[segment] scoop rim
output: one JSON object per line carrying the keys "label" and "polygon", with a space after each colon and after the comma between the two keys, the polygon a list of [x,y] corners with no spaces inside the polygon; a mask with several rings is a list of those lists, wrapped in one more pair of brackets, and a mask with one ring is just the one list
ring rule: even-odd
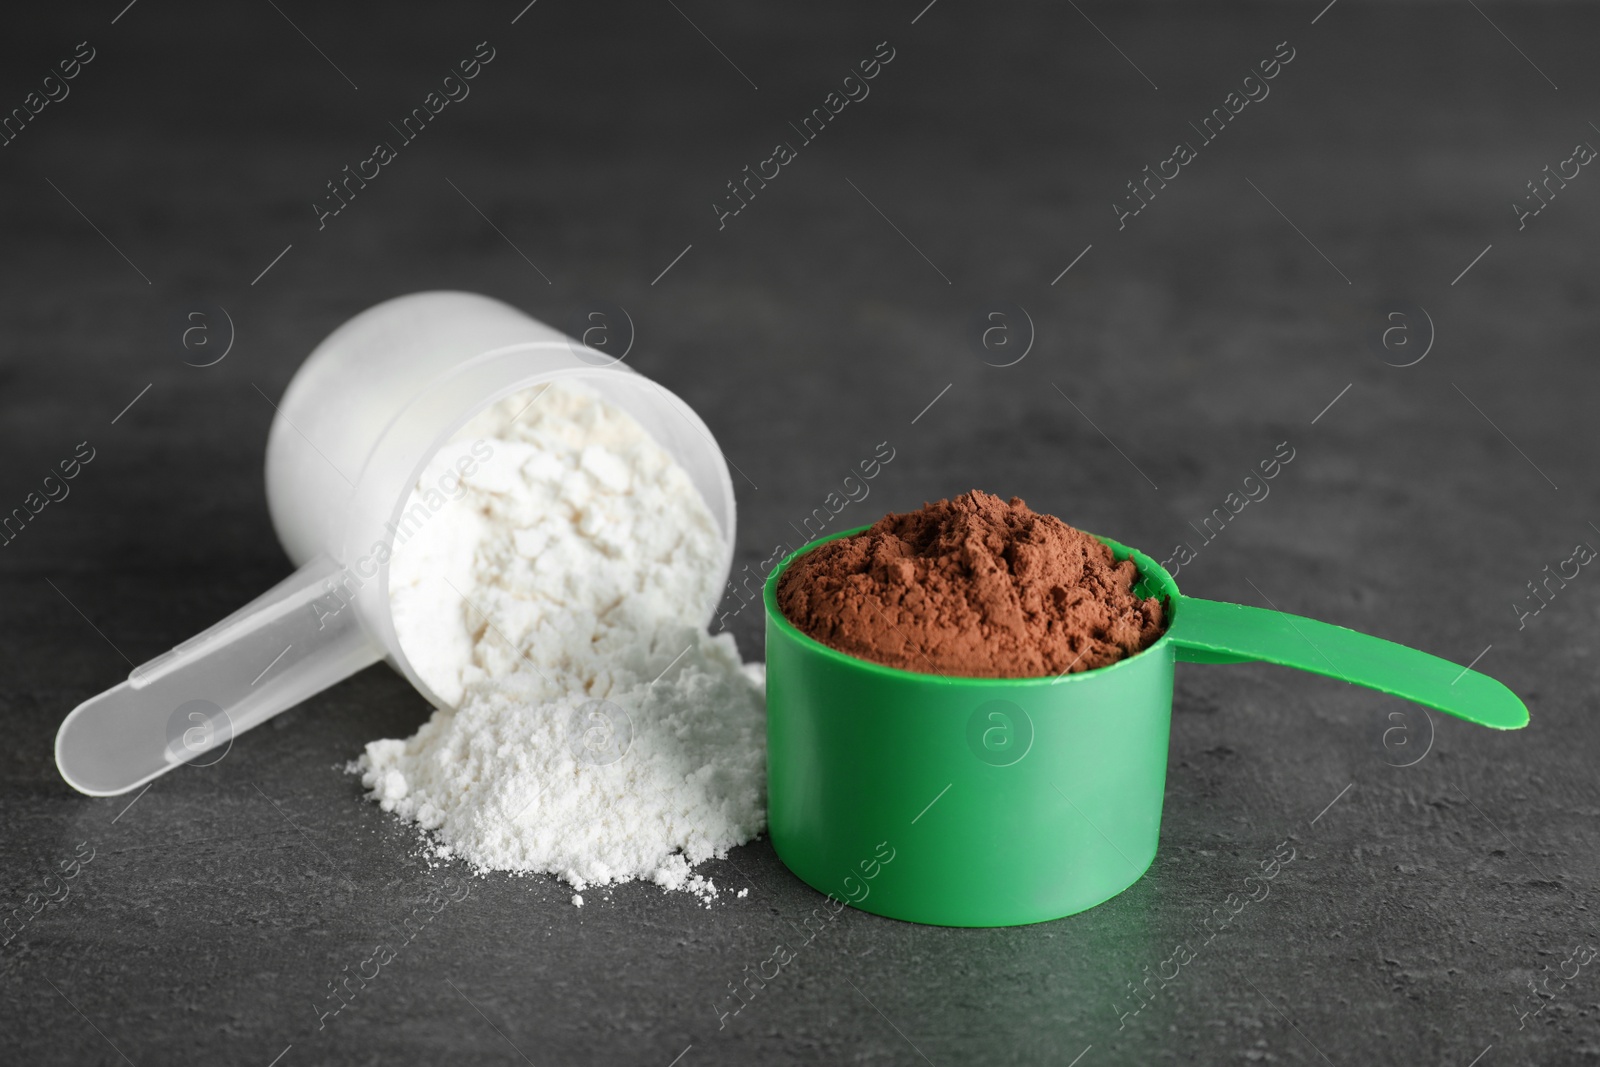
{"label": "scoop rim", "polygon": [[1156,584],[1165,614],[1165,629],[1152,645],[1106,666],[1060,675],[1044,675],[1019,677],[952,675],[895,668],[836,649],[799,630],[784,614],[776,600],[776,585],[788,568],[802,556],[828,542],[854,536],[871,528],[872,523],[823,535],[786,555],[763,583],[763,601],[768,624],[812,654],[889,680],[930,682],[976,688],[998,686],[1033,688],[1076,683],[1105,676],[1159,651],[1168,652],[1174,660],[1172,633],[1182,599],[1176,582],[1169,572],[1145,552],[1089,531],[1082,531],[1108,547],[1117,561],[1133,558],[1143,582]]}

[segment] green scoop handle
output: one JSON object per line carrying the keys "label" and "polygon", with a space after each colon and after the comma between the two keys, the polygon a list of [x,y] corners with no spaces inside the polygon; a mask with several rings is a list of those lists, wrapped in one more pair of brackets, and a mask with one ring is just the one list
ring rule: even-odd
{"label": "green scoop handle", "polygon": [[1178,661],[1213,663],[1260,661],[1299,669],[1367,686],[1492,729],[1520,729],[1530,721],[1525,704],[1502,683],[1485,675],[1418,650],[1335,625],[1278,611],[1179,595],[1167,637],[1173,640]]}

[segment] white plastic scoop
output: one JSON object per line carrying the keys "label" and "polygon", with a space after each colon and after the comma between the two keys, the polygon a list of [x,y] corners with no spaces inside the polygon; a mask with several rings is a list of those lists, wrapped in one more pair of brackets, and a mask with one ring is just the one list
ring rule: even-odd
{"label": "white plastic scoop", "polygon": [[65,781],[87,795],[121,794],[197,757],[380,659],[385,659],[436,706],[447,706],[415,672],[398,640],[390,612],[388,562],[399,538],[421,519],[405,506],[427,463],[477,413],[502,398],[554,379],[578,379],[630,415],[680,464],[701,494],[724,536],[724,574],[732,554],[736,506],[727,465],[706,426],[685,402],[629,368],[498,301],[465,292],[430,292],[399,297],[367,310],[337,329],[315,349],[295,375],[277,408],[267,445],[266,490],[275,531],[298,570],[272,589],[204,632],[134,670],[126,681],[80,705],[64,719],[56,739],[56,762]]}

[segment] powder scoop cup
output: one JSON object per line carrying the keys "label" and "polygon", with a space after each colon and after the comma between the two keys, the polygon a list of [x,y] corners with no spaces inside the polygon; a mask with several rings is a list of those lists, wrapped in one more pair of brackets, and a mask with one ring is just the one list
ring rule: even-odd
{"label": "powder scoop cup", "polygon": [[1182,596],[1169,572],[1144,553],[1100,537],[1118,561],[1132,558],[1140,572],[1134,593],[1164,601],[1169,627],[1152,646],[1106,667],[1058,676],[1019,678],[950,677],[891,668],[838,651],[802,633],[781,613],[777,582],[796,559],[825,542],[863,532],[864,527],[820,538],[785,559],[765,581],[770,834],[776,851],[791,871],[815,888],[872,913],[948,927],[1018,925],[1069,916],[1111,898],[1137,881],[1155,858],[1163,802],[1175,662],[1280,664],[1361,684],[1491,728],[1516,729],[1529,722],[1526,707],[1508,688],[1492,678],[1417,650],[1334,625],[1271,610]]}
{"label": "powder scoop cup", "polygon": [[275,532],[298,570],[270,590],[204,632],[134,670],[127,680],[75,708],[62,723],[56,739],[56,763],[66,781],[81,792],[101,796],[126,792],[181,764],[218,761],[237,735],[379,660],[386,660],[435,706],[447,705],[418,674],[396,634],[389,596],[389,562],[394,550],[444,506],[451,487],[443,479],[415,504],[410,500],[428,463],[478,413],[498,401],[554,380],[578,382],[632,417],[683,469],[705,502],[723,537],[723,575],[732,551],[736,507],[728,468],[707,427],[687,404],[602,350],[585,345],[501,302],[466,292],[427,292],[394,298],[357,315],[329,335],[299,368],[277,405],[267,445],[266,490]]}

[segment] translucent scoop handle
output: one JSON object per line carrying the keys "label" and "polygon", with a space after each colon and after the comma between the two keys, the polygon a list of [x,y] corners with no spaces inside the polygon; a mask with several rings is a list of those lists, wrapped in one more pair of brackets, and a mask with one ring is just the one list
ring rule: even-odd
{"label": "translucent scoop handle", "polygon": [[210,628],[131,672],[129,679],[78,706],[64,719],[56,738],[56,764],[64,779],[77,790],[96,797],[126,793],[184,762],[222,759],[234,737],[384,657],[381,648],[361,626],[351,592],[340,588],[341,565],[326,555],[317,557],[258,598]]}

